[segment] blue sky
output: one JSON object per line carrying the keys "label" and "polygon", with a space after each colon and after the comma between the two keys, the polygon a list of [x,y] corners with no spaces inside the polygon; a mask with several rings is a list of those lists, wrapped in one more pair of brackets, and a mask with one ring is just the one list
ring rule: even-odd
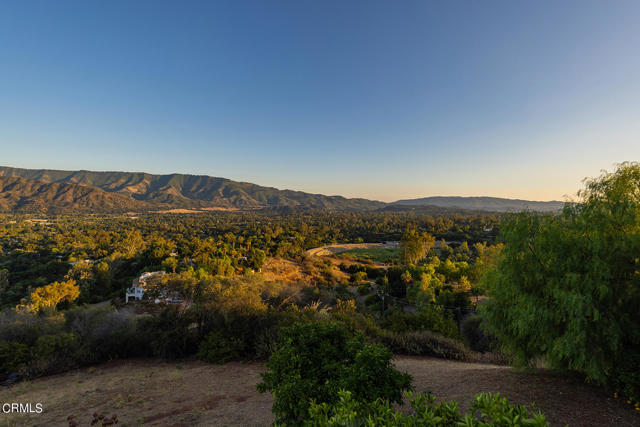
{"label": "blue sky", "polygon": [[640,2],[636,1],[302,1],[42,1],[0,1],[0,165],[33,168],[112,170],[205,174],[283,188],[386,200],[437,195],[483,195],[548,200],[574,194],[583,178],[627,160],[640,160]]}

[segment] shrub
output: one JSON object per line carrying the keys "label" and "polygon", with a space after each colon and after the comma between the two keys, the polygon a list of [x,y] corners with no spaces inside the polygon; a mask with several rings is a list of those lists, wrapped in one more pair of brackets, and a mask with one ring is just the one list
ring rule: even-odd
{"label": "shrub", "polygon": [[246,344],[241,336],[235,336],[227,330],[219,330],[210,333],[200,344],[198,353],[198,357],[208,362],[213,363],[223,364],[233,360],[238,360],[244,356],[246,351]]}
{"label": "shrub", "polygon": [[442,290],[436,297],[436,303],[439,305],[450,307],[468,308],[471,307],[471,301],[468,294],[463,292],[455,292],[451,290]]}
{"label": "shrub", "polygon": [[24,371],[27,376],[39,376],[62,372],[78,366],[79,360],[79,344],[76,336],[71,333],[61,333],[53,335],[42,335],[36,341],[32,353],[32,360],[25,367]]}
{"label": "shrub", "polygon": [[190,328],[191,324],[191,320],[176,308],[168,308],[156,316],[150,316],[142,318],[139,322],[139,332],[145,336],[150,344],[150,351],[153,356],[165,359],[170,359],[183,357],[195,353],[197,348],[197,340],[194,331]]}
{"label": "shrub", "polygon": [[381,330],[377,340],[383,344],[392,351],[397,354],[429,356],[458,360],[466,360],[471,356],[460,341],[442,336],[430,331],[418,331],[399,333],[386,330]]}
{"label": "shrub", "polygon": [[376,322],[374,317],[369,314],[365,314],[357,312],[344,312],[334,311],[330,314],[332,318],[343,323],[350,331],[354,333],[358,332],[362,333],[374,341],[379,334],[381,329]]}
{"label": "shrub", "polygon": [[335,297],[336,299],[345,300],[352,300],[354,299],[354,295],[349,291],[347,286],[343,283],[339,284],[334,287]]}
{"label": "shrub", "polygon": [[406,426],[431,426],[435,427],[462,426],[490,426],[503,427],[520,426],[543,427],[550,426],[544,415],[539,412],[532,414],[523,405],[512,405],[498,394],[484,393],[476,395],[470,413],[461,415],[458,409],[458,402],[453,401],[436,404],[436,398],[428,393],[414,395],[407,393],[414,413],[408,415],[395,410],[387,401],[380,399],[370,402],[362,402],[354,400],[351,392],[342,390],[338,393],[339,397],[338,401],[334,404],[312,402],[309,409],[309,418],[305,421],[304,426],[340,426],[381,425],[393,427]]}
{"label": "shrub", "polygon": [[31,353],[28,345],[14,341],[9,342],[5,341],[0,341],[0,373],[4,374],[8,374],[19,370],[31,361]]}
{"label": "shrub", "polygon": [[50,357],[53,355],[67,356],[71,355],[74,350],[77,346],[77,337],[71,333],[61,333],[54,335],[43,335],[37,339],[33,351],[33,357],[37,359],[42,358]]}
{"label": "shrub", "polygon": [[357,289],[359,294],[362,295],[367,295],[371,292],[372,288],[371,284],[368,282],[364,282],[359,285]]}
{"label": "shrub", "polygon": [[494,345],[494,339],[489,334],[485,332],[484,326],[486,321],[483,317],[477,314],[473,314],[466,317],[461,323],[461,332],[466,343],[473,351],[482,352],[487,352],[491,350]]}
{"label": "shrub", "polygon": [[388,329],[394,332],[401,333],[408,331],[433,331],[449,337],[458,337],[460,336],[456,322],[451,317],[445,310],[434,306],[426,306],[420,310],[415,314],[396,312],[389,314],[381,324],[383,328]]}
{"label": "shrub", "polygon": [[359,284],[363,282],[367,279],[367,275],[365,271],[359,271],[352,274],[352,275],[350,279],[354,284]]}
{"label": "shrub", "polygon": [[223,314],[215,310],[202,310],[197,313],[201,336],[205,337],[199,348],[200,357],[207,361],[214,363],[225,363],[231,360],[265,359],[269,357],[276,347],[278,342],[278,329],[284,326],[289,326],[297,320],[307,317],[312,318],[315,313],[308,310],[299,310],[294,306],[290,306],[282,311],[271,310],[249,314]]}
{"label": "shrub", "polygon": [[258,335],[256,339],[255,346],[255,358],[261,360],[266,360],[277,350],[279,342],[279,331],[277,327],[273,327],[271,328],[267,328],[261,331]]}
{"label": "shrub", "polygon": [[145,323],[145,317],[136,317],[132,312],[126,311],[112,311],[103,316],[97,324],[92,332],[86,345],[91,351],[96,361],[108,360],[118,358],[148,356],[152,356],[150,337],[138,326]]}
{"label": "shrub", "polygon": [[343,324],[335,322],[298,323],[281,331],[282,340],[279,348],[271,357],[267,364],[268,371],[262,374],[263,382],[257,385],[260,392],[271,391],[274,396],[273,411],[277,418],[277,422],[289,425],[301,423],[308,415],[309,402],[312,398],[321,403],[336,403],[339,389],[350,390],[357,401],[367,401],[383,398],[393,402],[401,403],[402,391],[410,387],[411,377],[394,369],[391,364],[392,353],[383,347],[365,345],[362,334],[352,334]]}
{"label": "shrub", "polygon": [[381,303],[381,299],[379,295],[376,293],[372,293],[365,298],[365,305],[374,309]]}
{"label": "shrub", "polygon": [[628,353],[624,359],[624,362],[616,366],[610,376],[612,378],[610,385],[614,390],[633,402],[640,403],[640,351],[636,350],[637,351]]}
{"label": "shrub", "polygon": [[0,313],[0,340],[15,341],[29,345],[33,345],[39,336],[46,334],[55,334],[63,331],[62,324],[55,319],[11,310],[6,310]]}

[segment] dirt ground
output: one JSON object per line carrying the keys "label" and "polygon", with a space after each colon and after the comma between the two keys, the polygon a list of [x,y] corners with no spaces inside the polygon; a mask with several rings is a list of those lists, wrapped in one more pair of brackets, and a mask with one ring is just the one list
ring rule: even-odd
{"label": "dirt ground", "polygon": [[[43,414],[21,415],[0,415],[0,425],[17,425],[64,426],[68,415],[75,414],[79,426],[89,426],[93,412],[119,416],[120,425],[179,426],[246,426],[269,425],[274,419],[271,413],[272,395],[257,393],[255,386],[264,367],[262,363],[245,363],[235,362],[220,366],[191,360],[174,363],[167,363],[154,360],[130,360],[108,363],[63,374],[17,384],[9,388],[0,388],[0,402],[42,402],[44,409]],[[543,372],[522,373],[505,366],[456,362],[423,357],[396,357],[396,367],[413,375],[415,391],[429,391],[445,400],[455,399],[461,402],[461,409],[467,410],[473,394],[480,392],[499,392],[513,402],[525,404],[535,402],[553,425],[592,426],[640,426],[640,414],[623,402],[604,395],[602,391],[585,385],[580,381]]]}

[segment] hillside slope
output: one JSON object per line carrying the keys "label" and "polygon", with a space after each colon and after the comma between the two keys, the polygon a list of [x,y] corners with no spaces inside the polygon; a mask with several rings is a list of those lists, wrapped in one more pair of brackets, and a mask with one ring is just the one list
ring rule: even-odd
{"label": "hillside slope", "polygon": [[88,212],[98,211],[103,212],[118,212],[132,210],[149,209],[149,204],[141,201],[115,194],[108,193],[99,189],[78,185],[62,183],[48,183],[17,177],[0,177],[0,211],[56,213],[65,211]]}
{"label": "hillside slope", "polygon": [[477,210],[499,212],[530,210],[541,212],[556,212],[562,209],[564,202],[558,201],[550,201],[546,202],[490,197],[451,197],[437,196],[414,199],[396,201],[391,205],[414,206],[434,206],[446,208],[456,208],[479,211]]}
{"label": "hillside slope", "polygon": [[176,174],[158,175],[136,172],[106,172],[21,169],[8,167],[0,167],[0,176],[25,178],[48,183],[57,183],[76,184],[97,188],[106,192],[119,194],[135,200],[176,208],[198,208],[217,207],[247,209],[267,207],[292,207],[315,208],[334,210],[371,210],[384,206],[385,203],[363,199],[349,199],[339,196],[328,196],[261,186],[254,184],[209,176]]}
{"label": "hillside slope", "polygon": [[[543,212],[556,212],[562,208],[563,202],[556,201],[544,202],[488,197],[431,197],[396,201],[391,204],[359,198],[349,198],[285,190],[210,176],[180,174],[158,175],[140,172],[115,172],[71,171],[40,169],[24,169],[0,166],[0,175],[3,179],[4,186],[0,195],[0,211],[74,210],[99,212],[110,211],[225,208],[230,209],[259,209],[263,208],[292,209],[302,208],[350,211],[412,212],[439,215],[457,213],[469,214],[481,211],[501,212],[527,210]],[[30,182],[8,181],[9,177],[25,179]]]}

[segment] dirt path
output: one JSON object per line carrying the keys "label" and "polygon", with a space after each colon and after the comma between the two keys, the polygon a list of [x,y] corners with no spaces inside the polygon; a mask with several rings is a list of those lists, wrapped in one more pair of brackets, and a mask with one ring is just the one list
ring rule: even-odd
{"label": "dirt path", "polygon": [[[270,394],[258,394],[255,388],[264,365],[260,363],[230,363],[222,366],[193,361],[166,363],[153,360],[130,360],[104,364],[91,368],[18,384],[8,389],[0,389],[1,402],[43,402],[44,413],[29,415],[0,415],[0,425],[18,425],[65,426],[67,415],[74,414],[80,426],[89,425],[93,411],[108,415],[117,414],[121,422],[117,425],[186,426],[234,425],[241,426],[270,425],[274,419],[271,413],[272,398]],[[415,357],[396,357],[396,367],[413,375],[416,391],[429,391],[445,400],[460,400],[462,410],[468,409],[473,394],[480,392],[499,392],[514,402],[525,404],[533,401],[547,416],[552,425],[593,426],[640,426],[640,414],[624,403],[604,395],[600,390],[586,386],[581,381],[541,372],[521,373],[504,366],[455,362],[438,359]]]}

